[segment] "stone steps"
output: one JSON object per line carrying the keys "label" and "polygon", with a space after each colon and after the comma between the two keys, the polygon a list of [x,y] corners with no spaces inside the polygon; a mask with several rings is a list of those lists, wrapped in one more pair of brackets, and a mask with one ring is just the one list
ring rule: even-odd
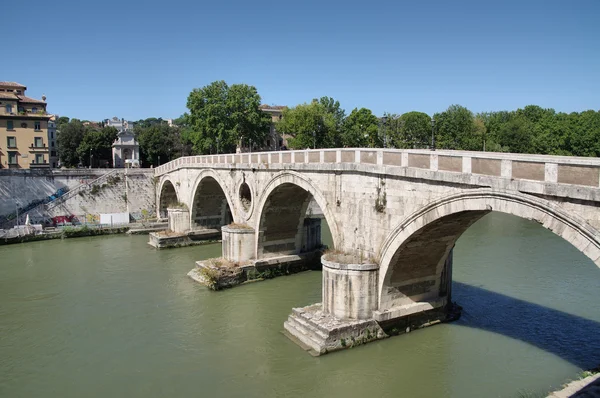
{"label": "stone steps", "polygon": [[288,337],[292,337],[301,347],[308,351],[313,355],[319,355],[323,353],[322,348],[324,345],[324,341],[318,341],[314,336],[312,330],[308,329],[300,323],[298,322],[294,315],[290,315],[287,321],[284,322],[284,328],[287,333]]}

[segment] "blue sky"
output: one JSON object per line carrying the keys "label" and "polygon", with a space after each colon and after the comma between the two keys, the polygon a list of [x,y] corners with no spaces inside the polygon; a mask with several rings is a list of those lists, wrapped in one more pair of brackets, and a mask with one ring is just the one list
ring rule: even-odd
{"label": "blue sky", "polygon": [[321,96],[332,96],[349,112],[355,107],[368,107],[377,115],[418,110],[429,114],[445,110],[451,104],[462,104],[473,111],[512,110],[532,103],[565,112],[600,109],[600,0],[440,1],[297,1],[293,2],[201,1],[108,1],[96,2],[31,0],[24,9],[16,0],[3,5],[3,15],[16,20],[25,15],[32,15],[3,29],[4,52],[10,43],[10,61],[5,51],[0,67],[0,80],[16,81],[28,86],[28,95],[38,98],[46,94],[50,112],[81,119],[98,120],[115,116],[133,120],[150,117],[174,118],[186,111],[186,100],[190,91],[216,80],[255,85],[265,104],[293,106]]}

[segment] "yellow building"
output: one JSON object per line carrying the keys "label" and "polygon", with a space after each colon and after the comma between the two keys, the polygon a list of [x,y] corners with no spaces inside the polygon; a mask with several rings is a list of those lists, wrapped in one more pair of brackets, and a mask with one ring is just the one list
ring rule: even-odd
{"label": "yellow building", "polygon": [[48,127],[48,121],[51,115],[47,114],[45,96],[40,100],[30,98],[25,95],[26,87],[14,82],[0,82],[0,168],[28,169],[39,168],[49,168]]}

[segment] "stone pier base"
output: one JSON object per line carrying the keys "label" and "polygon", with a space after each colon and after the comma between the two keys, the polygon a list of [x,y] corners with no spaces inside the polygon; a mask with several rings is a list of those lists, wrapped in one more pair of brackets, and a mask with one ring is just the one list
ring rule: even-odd
{"label": "stone pier base", "polygon": [[154,232],[150,232],[148,244],[158,249],[183,247],[204,244],[208,242],[217,241],[222,237],[220,231],[212,229],[207,229],[205,230],[188,231],[181,233],[177,233],[166,231]]}
{"label": "stone pier base", "polygon": [[210,259],[196,262],[196,267],[189,272],[188,276],[194,280],[205,285],[214,290],[220,290],[236,286],[244,283],[269,279],[279,276],[291,274],[313,269],[319,269],[321,265],[320,262],[321,251],[316,251],[295,255],[287,255],[258,260],[251,260],[240,263],[233,263],[226,259]]}
{"label": "stone pier base", "polygon": [[352,347],[388,337],[388,336],[375,320],[341,320],[323,312],[322,304],[318,303],[302,308],[294,308],[284,325],[285,333],[288,337],[315,356],[322,355],[334,351]]}
{"label": "stone pier base", "polygon": [[292,313],[284,324],[284,334],[312,355],[317,356],[334,351],[353,347],[377,340],[406,333],[419,329],[445,322],[454,321],[460,317],[461,307],[457,305],[427,310],[383,321],[378,321],[374,319],[360,320],[341,320],[323,312],[322,304],[318,303],[302,308],[293,308]]}

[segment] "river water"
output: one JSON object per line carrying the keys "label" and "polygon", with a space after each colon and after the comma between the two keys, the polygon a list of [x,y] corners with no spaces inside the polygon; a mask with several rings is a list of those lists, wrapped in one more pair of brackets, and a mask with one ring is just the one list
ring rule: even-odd
{"label": "river water", "polygon": [[185,277],[196,260],[220,255],[220,244],[160,251],[148,247],[146,236],[113,236],[47,241],[0,247],[0,397],[283,397],[504,397],[539,396],[575,377],[579,370],[600,365],[600,309],[597,304],[600,270],[572,246],[535,223],[493,212],[471,227],[455,248],[453,299],[464,307],[463,317],[455,323],[440,325],[314,359],[280,333],[291,308],[321,301],[321,272],[312,271],[218,292],[210,291]]}

